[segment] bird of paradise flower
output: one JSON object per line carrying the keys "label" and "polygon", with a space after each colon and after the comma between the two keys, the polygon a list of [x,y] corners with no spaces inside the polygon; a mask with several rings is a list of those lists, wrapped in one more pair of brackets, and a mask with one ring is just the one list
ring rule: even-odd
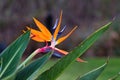
{"label": "bird of paradise flower", "polygon": [[[39,42],[47,42],[45,43],[50,42],[51,44],[50,45],[46,44],[46,46],[39,49],[39,52],[46,53],[52,50],[54,50],[54,51],[53,55],[58,57],[62,57],[63,55],[67,55],[69,52],[56,48],[55,46],[59,44],[69,37],[72,33],[77,27],[76,25],[67,35],[60,38],[59,38],[63,31],[64,31],[66,27],[65,25],[61,31],[60,29],[62,18],[62,11],[60,15],[59,22],[57,18],[56,21],[52,30],[53,30],[53,34],[51,33],[50,32],[42,23],[35,18],[33,18],[33,19],[35,23],[38,27],[40,30],[41,31],[33,29],[29,27],[26,28],[31,31],[31,35],[30,36],[32,40]],[[85,61],[79,58],[77,58],[77,61],[81,62],[85,62]]]}

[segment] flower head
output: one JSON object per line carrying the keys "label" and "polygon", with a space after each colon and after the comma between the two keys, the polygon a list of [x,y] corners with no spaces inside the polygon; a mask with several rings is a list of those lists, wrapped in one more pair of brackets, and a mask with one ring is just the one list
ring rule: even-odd
{"label": "flower head", "polygon": [[[59,22],[57,18],[56,21],[52,30],[53,30],[51,34],[50,31],[40,22],[35,18],[33,18],[34,21],[37,26],[38,26],[39,30],[31,29],[33,28],[27,27],[27,30],[28,28],[31,32],[31,39],[38,42],[49,42],[52,44],[48,45],[44,46],[46,47],[40,48],[40,52],[44,52],[42,53],[46,52],[49,52],[50,50],[54,50],[54,51],[53,55],[58,57],[62,57],[62,55],[66,55],[69,53],[67,51],[61,50],[55,47],[55,46],[59,44],[69,37],[72,33],[77,27],[77,26],[72,29],[66,36],[60,37],[60,36],[64,30],[65,30],[66,26],[62,27],[64,28],[60,30],[61,23],[62,19],[62,11],[60,15]],[[84,62],[84,61],[78,58],[77,60],[83,62]]]}
{"label": "flower head", "polygon": [[53,28],[53,34],[51,33],[50,32],[42,23],[37,20],[38,19],[33,18],[34,21],[38,27],[40,31],[33,29],[29,27],[26,27],[31,30],[31,38],[36,41],[41,42],[51,42],[51,46],[53,46],[57,45],[62,42],[68,37],[69,37],[72,32],[77,28],[77,26],[72,29],[72,31],[67,34],[67,35],[60,38],[59,37],[64,30],[65,30],[66,26],[60,31],[60,27],[62,18],[62,11],[60,17],[59,21],[58,23],[58,19],[57,19]]}

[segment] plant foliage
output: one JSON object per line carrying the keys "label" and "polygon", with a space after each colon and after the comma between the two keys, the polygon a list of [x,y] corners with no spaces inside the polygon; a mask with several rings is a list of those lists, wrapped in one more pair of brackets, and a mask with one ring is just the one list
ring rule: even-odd
{"label": "plant foliage", "polygon": [[[29,42],[30,38],[30,31],[28,31],[23,34],[18,38],[3,51],[0,55],[0,79],[5,80],[11,80],[9,79],[16,80],[56,80],[64,71],[67,67],[79,57],[83,54],[85,53],[85,51],[89,49],[93,44],[97,40],[102,36],[105,31],[108,30],[108,29],[112,23],[110,21],[109,23],[103,26],[85,39],[84,41],[75,48],[67,55],[62,58],[54,65],[52,67],[41,74],[39,74],[39,71],[43,68],[45,64],[49,59],[51,56],[53,52],[54,51],[48,53],[41,57],[32,61],[29,63],[29,62],[37,53],[36,51],[31,54],[25,61],[21,62],[21,60],[23,53],[25,50]],[[106,62],[105,64],[96,69],[93,70],[78,78],[78,80],[95,80],[103,71],[107,64]],[[27,64],[28,62],[29,64]]]}

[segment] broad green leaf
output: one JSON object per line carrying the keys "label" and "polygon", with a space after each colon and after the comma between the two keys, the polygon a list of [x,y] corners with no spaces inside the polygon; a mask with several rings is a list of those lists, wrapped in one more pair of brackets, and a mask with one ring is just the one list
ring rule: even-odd
{"label": "broad green leaf", "polygon": [[98,76],[99,78],[100,75],[103,71],[107,65],[107,63],[106,63],[101,66],[85,74],[76,80],[96,80]]}
{"label": "broad green leaf", "polygon": [[4,78],[5,77],[12,74],[16,69],[18,64],[19,63],[23,53],[26,48],[28,44],[29,40],[30,31],[28,31],[22,35],[18,38],[5,49],[0,55],[1,63],[2,63],[1,66],[0,79]]}
{"label": "broad green leaf", "polygon": [[51,52],[49,52],[49,53],[40,58],[38,58],[38,59],[34,61],[22,70],[21,71],[17,73],[16,78],[15,80],[32,80],[30,79],[35,80],[35,78],[37,75],[38,73],[39,75],[39,71],[50,57],[51,56]]}
{"label": "broad green leaf", "polygon": [[38,80],[54,80],[59,77],[62,73],[72,62],[76,60],[76,58],[77,58],[83,54],[90,46],[92,46],[93,43],[102,35],[103,35],[104,32],[108,29],[111,24],[111,22],[109,22],[109,23],[105,25],[96,31],[90,36],[79,45],[75,48],[70,53],[64,57],[59,60],[61,61],[59,61],[52,67],[48,70],[41,74],[37,79]]}

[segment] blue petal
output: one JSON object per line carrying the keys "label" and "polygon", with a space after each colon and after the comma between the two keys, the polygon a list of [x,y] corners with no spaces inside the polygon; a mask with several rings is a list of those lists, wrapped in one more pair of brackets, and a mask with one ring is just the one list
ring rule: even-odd
{"label": "blue petal", "polygon": [[52,56],[54,56],[58,58],[61,58],[63,55],[60,54],[55,52],[55,54],[54,52]]}
{"label": "blue petal", "polygon": [[62,34],[66,27],[66,25],[65,25],[62,30],[58,33],[58,36]]}
{"label": "blue petal", "polygon": [[58,19],[56,19],[53,29],[54,31],[56,28],[58,23]]}

